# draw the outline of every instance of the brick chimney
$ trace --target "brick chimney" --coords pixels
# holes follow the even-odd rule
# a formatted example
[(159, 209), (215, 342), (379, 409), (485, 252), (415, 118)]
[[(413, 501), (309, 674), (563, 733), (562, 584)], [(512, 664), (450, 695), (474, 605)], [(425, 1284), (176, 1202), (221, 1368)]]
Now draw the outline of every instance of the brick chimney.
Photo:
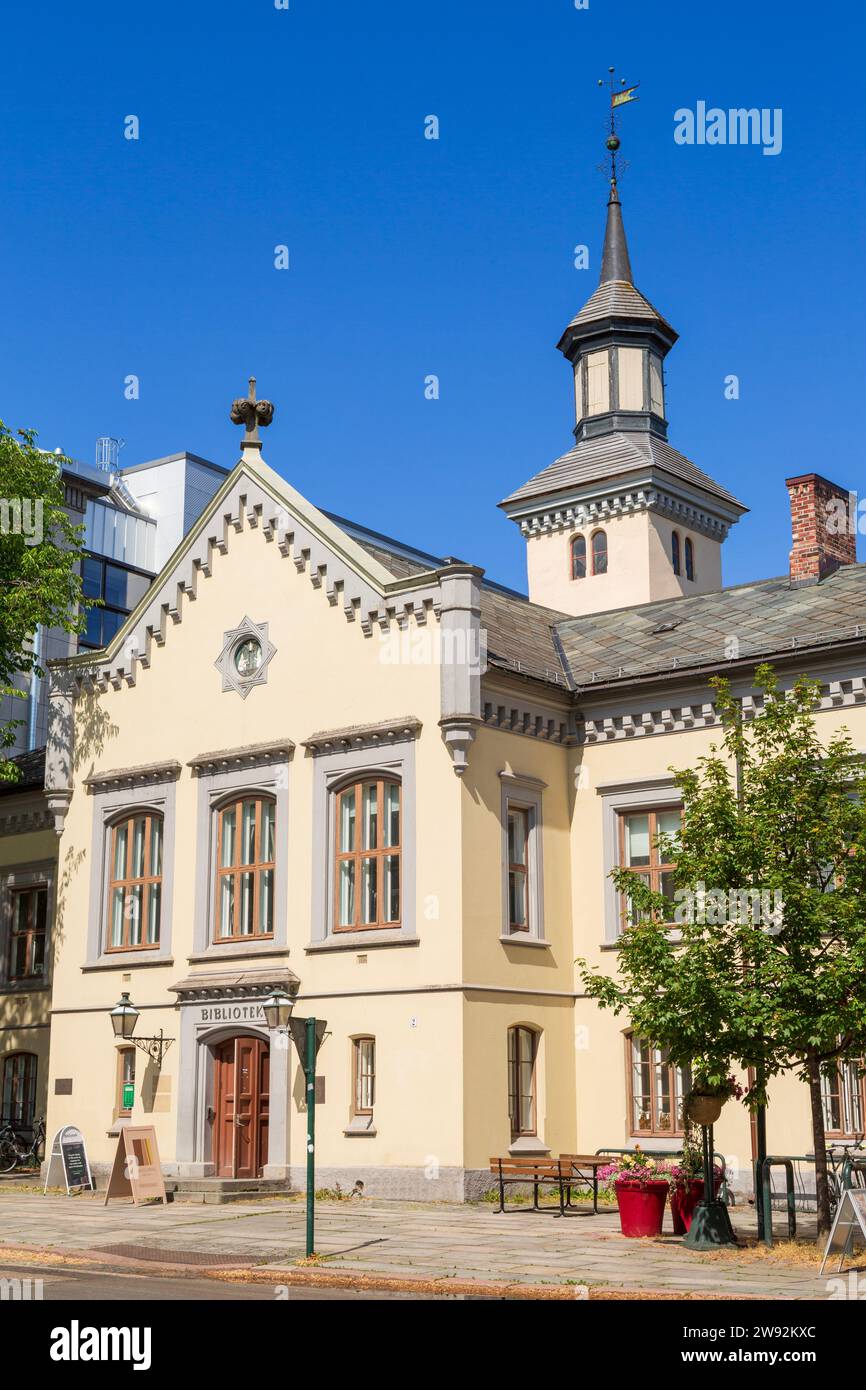
[(792, 547), (790, 553), (790, 580), (792, 585), (817, 582), (832, 573), (842, 564), (856, 563), (856, 516), (853, 495), (820, 475), (813, 473), (785, 479), (790, 499), (792, 521)]

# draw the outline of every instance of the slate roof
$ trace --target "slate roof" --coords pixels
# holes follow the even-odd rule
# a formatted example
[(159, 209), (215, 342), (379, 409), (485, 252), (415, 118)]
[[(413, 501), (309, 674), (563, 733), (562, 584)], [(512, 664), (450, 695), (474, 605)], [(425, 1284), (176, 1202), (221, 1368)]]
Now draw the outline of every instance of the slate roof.
[(599, 682), (645, 676), (710, 665), (722, 668), (735, 658), (763, 658), (850, 641), (866, 641), (866, 564), (843, 566), (820, 583), (792, 588), (787, 576), (745, 584), (704, 595), (668, 600), (564, 620), (556, 629), (573, 682), (584, 690)]
[(591, 297), (565, 329), (576, 327), (615, 316), (657, 321), (662, 323), (671, 333), (676, 333), (660, 312), (627, 280), (608, 280), (599, 285)]
[(0, 781), (0, 796), (4, 795), (17, 794), (23, 791), (38, 790), (43, 788), (45, 772), (45, 746), (16, 756), (9, 760), (19, 768), (21, 775), (18, 781)]
[(732, 494), (664, 440), (643, 432), (629, 433), (614, 432), (604, 435), (582, 439), (576, 446), (533, 477), (498, 504), (503, 507), (514, 502), (576, 487), (645, 470), (652, 465), (659, 468), (674, 478), (692, 485), (719, 498), (744, 512), (748, 509)]

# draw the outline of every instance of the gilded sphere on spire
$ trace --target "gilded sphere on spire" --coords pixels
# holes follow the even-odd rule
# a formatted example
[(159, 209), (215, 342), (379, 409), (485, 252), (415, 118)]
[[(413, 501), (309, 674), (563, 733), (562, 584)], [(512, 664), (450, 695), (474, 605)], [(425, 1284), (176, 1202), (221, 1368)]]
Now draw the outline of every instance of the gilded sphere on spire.
[(619, 138), (615, 135), (610, 135), (606, 141), (606, 146), (609, 151), (616, 152), (620, 147), (621, 143)]

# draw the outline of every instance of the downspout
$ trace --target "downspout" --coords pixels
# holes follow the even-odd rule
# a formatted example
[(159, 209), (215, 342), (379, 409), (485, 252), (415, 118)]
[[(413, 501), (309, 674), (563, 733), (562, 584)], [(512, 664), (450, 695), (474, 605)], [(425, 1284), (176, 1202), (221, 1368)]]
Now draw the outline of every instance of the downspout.
[[(41, 690), (41, 680), (34, 668), (31, 672), (30, 692), (28, 710), (27, 751), (31, 752), (36, 746), (36, 731), (38, 707)], [(42, 640), (42, 627), (38, 624), (34, 638), (33, 649), (34, 663), (38, 666), (41, 654)]]

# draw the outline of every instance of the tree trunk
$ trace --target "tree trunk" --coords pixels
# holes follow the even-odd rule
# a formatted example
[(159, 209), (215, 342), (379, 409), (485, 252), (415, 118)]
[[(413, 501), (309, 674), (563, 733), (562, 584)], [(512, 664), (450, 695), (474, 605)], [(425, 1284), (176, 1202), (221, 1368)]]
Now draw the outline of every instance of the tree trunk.
[(821, 1087), (820, 1061), (817, 1049), (809, 1048), (805, 1054), (809, 1080), (814, 1153), (815, 1157), (817, 1217), (817, 1233), (819, 1238), (829, 1236), (831, 1224), (830, 1196), (827, 1169), (826, 1142)]

